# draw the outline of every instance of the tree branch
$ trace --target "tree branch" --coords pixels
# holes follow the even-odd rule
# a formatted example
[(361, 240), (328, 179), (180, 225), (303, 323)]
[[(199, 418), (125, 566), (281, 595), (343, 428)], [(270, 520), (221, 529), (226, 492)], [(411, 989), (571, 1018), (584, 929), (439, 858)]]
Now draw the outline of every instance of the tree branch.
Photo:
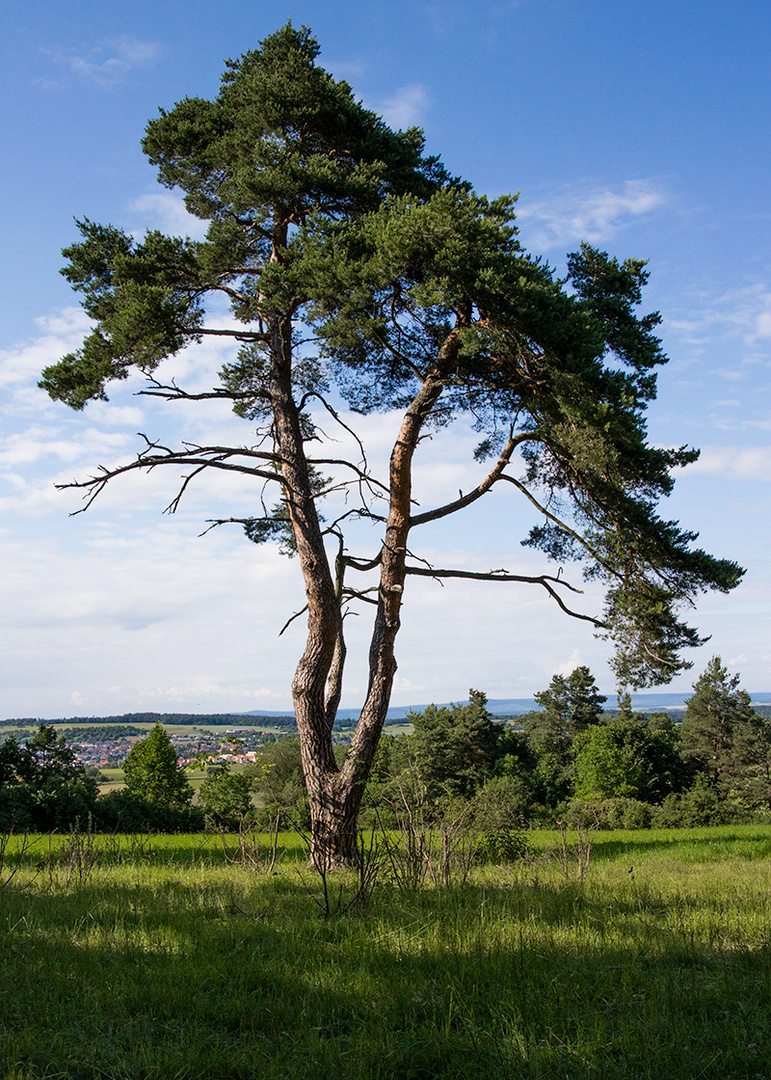
[(349, 587), (346, 587), (343, 593), (343, 601), (346, 602), (353, 599), (358, 599), (364, 602), (368, 603), (377, 607), (379, 601), (366, 594), (375, 593), (379, 593), (379, 584), (364, 590), (356, 590)]
[(212, 390), (199, 393), (191, 393), (182, 389), (173, 382), (168, 385), (162, 384), (148, 375), (152, 388), (137, 391), (135, 396), (150, 396), (157, 397), (167, 400), (188, 400), (193, 401), (214, 399), (233, 400), (233, 401), (257, 397), (263, 397), (268, 400), (267, 393), (263, 395), (258, 394), (253, 391), (230, 391), (218, 386)]
[(382, 562), (382, 549), (375, 557), (370, 560), (362, 560), (352, 556), (345, 556), (346, 565), (357, 571), (365, 572), (375, 568)]
[[(86, 489), (90, 494), (85, 495), (85, 505), (70, 516), (85, 512), (112, 479), (129, 472), (146, 470), (150, 471), (158, 466), (171, 465), (194, 466), (194, 471), (184, 478), (183, 485), (175, 499), (167, 506), (167, 511), (174, 512), (181, 496), (191, 479), (206, 468), (236, 472), (283, 484), (282, 475), (265, 469), (229, 461), (231, 456), (243, 456), (271, 462), (280, 460), (276, 455), (242, 448), (197, 447), (181, 452), (175, 452), (150, 441), (146, 436), (140, 433), (147, 443), (147, 448), (139, 453), (135, 461), (110, 469), (100, 466), (100, 475), (84, 480), (54, 485), (58, 489)], [(215, 455), (202, 461), (201, 455)], [(161, 449), (163, 453), (150, 453)]]
[(309, 609), (307, 604), (301, 609), (292, 615), (285, 623), (279, 632), (279, 637), (282, 636), (286, 629), (290, 626), (292, 622), (303, 614)]
[(540, 503), (535, 498), (522, 482), (513, 477), (504, 474), (499, 478), (515, 486), (531, 503), (542, 515), (555, 524), (583, 547), (586, 552), (591, 556), (610, 573), (619, 576), (584, 538)]
[(406, 575), (431, 577), (436, 579), (451, 578), (470, 580), (514, 582), (542, 585), (565, 613), (577, 619), (589, 622), (599, 628), (604, 628), (605, 624), (596, 618), (573, 611), (567, 607), (557, 592), (555, 586), (561, 586), (576, 594), (583, 594), (581, 590), (560, 578), (549, 575), (534, 576), (509, 574), (502, 570), (498, 571), (480, 572), (424, 568), (406, 566), (405, 571)]
[(307, 400), (314, 397), (319, 400), (324, 407), (338, 424), (353, 437), (357, 444), (361, 454), (362, 463), (366, 469), (367, 465), (367, 460), (365, 448), (358, 435), (353, 429), (343, 422), (338, 413), (326, 400), (318, 391), (312, 391), (305, 394), (302, 399), (299, 406), (301, 412), (304, 408)]
[(503, 470), (510, 462), (511, 456), (515, 449), (524, 442), (530, 440), (533, 436), (529, 433), (522, 433), (517, 436), (510, 436), (497, 462), (486, 478), (472, 491), (449, 504), (411, 517), (410, 522), (411, 527), (439, 519), (457, 512), (481, 498), (499, 479), (503, 478)]
[(268, 344), (270, 343), (270, 336), (266, 333), (255, 331), (203, 328), (197, 327), (191, 333), (195, 335), (231, 337), (237, 340), (245, 342), (252, 342), (259, 341)]

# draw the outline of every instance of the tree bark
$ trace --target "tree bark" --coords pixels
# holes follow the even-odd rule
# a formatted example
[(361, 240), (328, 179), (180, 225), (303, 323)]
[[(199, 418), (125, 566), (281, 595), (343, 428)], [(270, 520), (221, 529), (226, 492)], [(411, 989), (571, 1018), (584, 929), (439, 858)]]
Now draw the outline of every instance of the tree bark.
[(390, 499), (385, 538), (381, 553), (379, 595), (369, 655), (369, 681), (366, 699), (342, 769), (326, 774), (324, 786), (311, 795), (312, 839), (311, 859), (326, 868), (354, 864), (358, 856), (357, 839), (357, 816), (388, 708), (397, 665), (394, 653), (395, 640), (400, 626), (400, 616), (406, 572), (405, 567), (410, 520), (413, 458), (425, 421), (443, 391), (445, 376), (457, 356), (458, 342), (453, 332), (440, 351), (434, 371), (428, 376), (405, 413), (391, 456), (389, 469)]
[(396, 667), (394, 644), (399, 629), (411, 508), (412, 461), (425, 421), (443, 391), (445, 377), (457, 359), (457, 334), (451, 333), (438, 353), (437, 360), (404, 415), (391, 455), (389, 470), (389, 510), (380, 560), (380, 580), (377, 607), (369, 655), (369, 680), (367, 696), (342, 770), (335, 763), (332, 730), (339, 701), (345, 650), (342, 628), (342, 581), (340, 572), (333, 578), (318, 517), (304, 443), (300, 412), (292, 392), (292, 361), (291, 318), (285, 314), (269, 318), (271, 358), (270, 392), (276, 444), (281, 464), (284, 491), (304, 579), (308, 615), (306, 645), (294, 675), (292, 692), (311, 816), (311, 863), (325, 869), (353, 865), (358, 857), (357, 816), (389, 704)]

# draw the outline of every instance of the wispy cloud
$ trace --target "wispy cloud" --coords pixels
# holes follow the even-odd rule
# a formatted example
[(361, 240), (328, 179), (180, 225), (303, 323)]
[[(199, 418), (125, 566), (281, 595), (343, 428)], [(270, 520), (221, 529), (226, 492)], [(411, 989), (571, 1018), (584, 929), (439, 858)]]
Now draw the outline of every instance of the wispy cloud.
[(727, 477), (735, 480), (755, 482), (759, 481), (768, 482), (771, 478), (771, 447), (708, 446), (702, 448), (698, 461), (688, 467), (688, 474), (699, 473)]
[(667, 317), (667, 328), (675, 332), (692, 346), (697, 347), (719, 339), (724, 341), (739, 337), (750, 350), (762, 349), (766, 341), (771, 340), (771, 288), (767, 281), (751, 284), (716, 295), (700, 295), (690, 300), (686, 315)]
[(34, 408), (40, 408), (48, 398), (35, 388), (34, 381), (45, 366), (54, 362), (66, 353), (78, 347), (91, 325), (90, 321), (79, 307), (68, 307), (50, 316), (41, 317), (36, 320), (41, 332), (37, 338), (7, 349), (0, 350), (0, 387), (4, 392), (0, 412), (11, 406), (16, 415), (20, 406), (20, 400), (9, 395), (17, 391), (22, 395), (28, 391), (34, 396)]
[(398, 89), (393, 96), (381, 101), (375, 106), (376, 110), (386, 121), (393, 128), (400, 130), (423, 124), (429, 108), (429, 97), (426, 88), (419, 84), (410, 84)]
[(193, 239), (203, 239), (209, 223), (188, 213), (181, 195), (175, 192), (158, 192), (145, 194), (132, 201), (128, 210), (140, 217), (144, 228), (157, 229), (170, 234), (187, 236)]
[(654, 179), (627, 180), (619, 190), (607, 187), (578, 190), (564, 190), (546, 199), (534, 202), (521, 201), (518, 208), (518, 220), (527, 227), (529, 245), (543, 250), (562, 246), (579, 241), (594, 243), (605, 242), (637, 219), (654, 211), (667, 202), (667, 194), (661, 183)]
[[(70, 73), (78, 78), (106, 87), (118, 84), (132, 71), (153, 66), (163, 55), (163, 47), (157, 42), (140, 40), (130, 35), (124, 35), (96, 44), (67, 48), (62, 47), (49, 53), (59, 66), (69, 69)], [(54, 81), (48, 81), (45, 85), (52, 87), (59, 85)]]

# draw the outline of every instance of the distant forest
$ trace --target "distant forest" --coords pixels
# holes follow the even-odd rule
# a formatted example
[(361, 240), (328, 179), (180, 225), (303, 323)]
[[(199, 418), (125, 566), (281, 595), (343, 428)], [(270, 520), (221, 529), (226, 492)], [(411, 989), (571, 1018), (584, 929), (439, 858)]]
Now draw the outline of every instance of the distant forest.
[(10, 727), (22, 728), (31, 727), (37, 728), (40, 724), (57, 725), (120, 725), (152, 724), (159, 722), (164, 725), (248, 727), (285, 728), (290, 731), (296, 731), (296, 721), (294, 715), (278, 716), (268, 716), (248, 714), (204, 714), (143, 712), (123, 714), (119, 716), (56, 718), (11, 718), (0, 722)]
[[(123, 714), (119, 716), (56, 718), (51, 719), (35, 718), (11, 718), (0, 721), (0, 727), (5, 724), (10, 728), (37, 728), (40, 724), (57, 725), (78, 725), (84, 730), (78, 730), (77, 737), (94, 736), (94, 727), (102, 725), (120, 725), (153, 724), (157, 721), (165, 726), (180, 725), (199, 727), (215, 726), (230, 727), (252, 727), (264, 730), (278, 729), (290, 734), (297, 734), (295, 715), (215, 714), (166, 713), (143, 712)], [(515, 728), (522, 728), (528, 714), (514, 715), (497, 715), (491, 718), (497, 723), (504, 723)], [(337, 718), (334, 729), (339, 732), (353, 731), (356, 725), (356, 718)], [(666, 715), (676, 724), (682, 722), (686, 709), (666, 709)], [(759, 704), (753, 706), (755, 713), (767, 719), (771, 719), (771, 704)], [(388, 726), (409, 726), (410, 719), (387, 720)], [(619, 709), (604, 710), (603, 715), (608, 720), (618, 715)], [(142, 730), (120, 731), (120, 736), (145, 734)], [(645, 715), (658, 710), (639, 710), (638, 715)], [(69, 732), (71, 739), (76, 732)]]

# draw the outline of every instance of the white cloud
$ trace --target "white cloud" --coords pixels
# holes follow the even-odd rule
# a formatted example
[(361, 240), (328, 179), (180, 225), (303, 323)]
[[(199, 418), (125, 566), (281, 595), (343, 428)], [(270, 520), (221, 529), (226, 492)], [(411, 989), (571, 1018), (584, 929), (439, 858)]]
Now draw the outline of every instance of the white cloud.
[(580, 650), (574, 649), (570, 655), (569, 659), (555, 668), (553, 674), (555, 675), (568, 676), (578, 667), (586, 663)]
[(208, 223), (188, 213), (181, 195), (174, 192), (159, 192), (145, 194), (132, 201), (129, 207), (130, 211), (140, 216), (142, 223), (142, 233), (146, 229), (156, 229), (172, 235), (185, 236), (199, 240), (204, 238), (208, 227)]
[(402, 130), (415, 126), (419, 126), (423, 123), (429, 107), (429, 98), (425, 87), (419, 84), (410, 84), (398, 89), (393, 96), (380, 102), (375, 106), (376, 110), (391, 127), (398, 130)]
[(759, 312), (756, 317), (755, 328), (753, 336), (757, 339), (771, 338), (771, 293), (763, 296), (764, 305), (764, 309)]
[[(68, 307), (50, 316), (42, 317), (36, 320), (41, 332), (37, 338), (0, 351), (0, 387), (13, 391), (17, 389), (32, 389), (43, 368), (59, 360), (64, 354), (78, 348), (92, 324), (80, 307)], [(48, 398), (42, 391), (33, 390), (39, 408), (43, 407)], [(13, 411), (17, 411), (16, 402)]]
[(752, 349), (771, 338), (771, 289), (768, 282), (757, 282), (716, 295), (701, 294), (689, 299), (687, 313), (666, 318), (666, 329), (677, 332), (681, 338), (694, 346), (700, 346), (720, 340), (727, 341), (739, 337), (747, 348)]
[(637, 219), (654, 211), (667, 202), (667, 194), (660, 182), (653, 179), (627, 180), (621, 189), (601, 188), (578, 190), (565, 190), (539, 202), (520, 201), (517, 213), (520, 224), (527, 233), (528, 245), (538, 249), (548, 249), (579, 241), (594, 243), (605, 242)]
[(13, 433), (0, 442), (0, 465), (15, 466), (36, 462), (45, 457), (53, 457), (63, 462), (72, 462), (101, 453), (108, 452), (112, 454), (126, 445), (129, 436), (122, 433), (108, 434), (92, 428), (87, 429), (76, 439), (67, 439), (57, 438), (55, 433), (48, 428), (36, 427), (21, 433)]
[[(115, 85), (124, 79), (131, 71), (152, 66), (163, 57), (163, 48), (159, 43), (137, 39), (131, 35), (122, 35), (93, 45), (84, 45), (79, 48), (62, 48), (50, 53), (55, 62), (66, 67), (77, 77), (104, 87)], [(49, 81), (46, 85), (53, 88), (56, 84)]]
[(744, 481), (761, 481), (768, 482), (771, 478), (771, 447), (760, 447), (744, 448), (735, 446), (723, 447), (706, 446), (702, 448), (698, 461), (688, 467), (688, 475), (697, 473), (721, 476)]

